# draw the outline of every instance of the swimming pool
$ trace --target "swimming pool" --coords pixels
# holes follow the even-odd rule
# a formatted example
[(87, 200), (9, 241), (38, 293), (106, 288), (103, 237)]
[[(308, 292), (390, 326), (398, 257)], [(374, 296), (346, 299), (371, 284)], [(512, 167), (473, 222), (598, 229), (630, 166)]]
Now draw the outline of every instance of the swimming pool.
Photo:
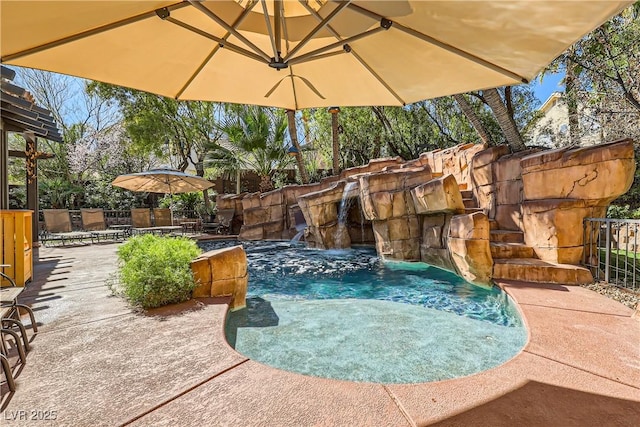
[[(519, 352), (526, 342), (527, 333), (515, 307), (506, 294), (497, 289), (484, 289), (469, 284), (459, 277), (443, 270), (420, 263), (386, 262), (377, 257), (374, 248), (355, 248), (347, 250), (315, 250), (287, 242), (243, 242), (248, 257), (249, 277), (247, 308), (228, 314), (225, 332), (229, 343), (239, 352), (254, 360), (279, 368), (308, 375), (346, 380), (382, 383), (409, 383), (433, 381), (469, 375), (501, 364)], [(237, 244), (233, 242), (206, 242), (200, 244), (206, 250)]]

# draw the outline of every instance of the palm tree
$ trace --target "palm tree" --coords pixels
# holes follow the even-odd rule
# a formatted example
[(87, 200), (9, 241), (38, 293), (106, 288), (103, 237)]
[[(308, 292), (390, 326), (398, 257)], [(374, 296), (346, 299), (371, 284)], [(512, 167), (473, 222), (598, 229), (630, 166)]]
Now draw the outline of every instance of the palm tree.
[(491, 89), (485, 89), (483, 92), (484, 99), (492, 111), (506, 139), (508, 144), (511, 148), (512, 152), (517, 152), (525, 150), (526, 146), (523, 141), (514, 119), (497, 89), (493, 88)]
[(221, 125), (222, 132), (226, 135), (227, 141), (213, 145), (207, 154), (207, 165), (226, 173), (233, 174), (239, 177), (243, 171), (254, 170), (260, 177), (260, 191), (265, 192), (273, 189), (273, 174), (290, 164), (292, 160), (287, 154), (284, 145), (287, 122), (286, 116), (282, 110), (256, 106), (233, 105), (226, 108), (225, 117)]
[(309, 184), (309, 179), (308, 174), (305, 167), (300, 145), (298, 141), (297, 134), (297, 129), (295, 119), (295, 111), (290, 109), (286, 111), (287, 117), (290, 137), (292, 144), (295, 149), (295, 158), (300, 176), (301, 180), (303, 184)]
[(472, 125), (480, 137), (483, 143), (491, 146), (495, 145), (491, 135), (482, 122), (479, 117), (473, 109), (472, 105), (468, 101), (463, 94), (455, 94), (453, 96), (460, 108), (463, 113)]

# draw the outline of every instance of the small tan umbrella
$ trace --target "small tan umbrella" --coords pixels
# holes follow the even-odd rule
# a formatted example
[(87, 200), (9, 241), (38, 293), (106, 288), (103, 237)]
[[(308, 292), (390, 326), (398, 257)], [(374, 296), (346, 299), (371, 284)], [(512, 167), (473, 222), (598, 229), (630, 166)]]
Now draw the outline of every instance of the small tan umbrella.
[(199, 191), (202, 191), (215, 185), (204, 178), (187, 174), (176, 170), (168, 169), (156, 169), (143, 172), (121, 175), (116, 178), (112, 183), (112, 185), (133, 191), (140, 192), (146, 192), (170, 194), (175, 194)]
[[(112, 181), (112, 185), (136, 192), (146, 192), (170, 194), (171, 196), (174, 194), (202, 191), (215, 185), (204, 178), (187, 174), (177, 170), (169, 169), (156, 169), (143, 172), (121, 175), (117, 177)], [(173, 224), (173, 210), (171, 207), (171, 224)]]
[(52, 1), (2, 1), (0, 19), (0, 60), (4, 63), (58, 72), (134, 88), (178, 99), (206, 100), (271, 106), (293, 109), (334, 106), (403, 105), (429, 98), (498, 86), (517, 84), (530, 80), (567, 47), (633, 1), (560, 1), (548, 0), (436, 1), (414, 0), (378, 1), (277, 0), (195, 1)]

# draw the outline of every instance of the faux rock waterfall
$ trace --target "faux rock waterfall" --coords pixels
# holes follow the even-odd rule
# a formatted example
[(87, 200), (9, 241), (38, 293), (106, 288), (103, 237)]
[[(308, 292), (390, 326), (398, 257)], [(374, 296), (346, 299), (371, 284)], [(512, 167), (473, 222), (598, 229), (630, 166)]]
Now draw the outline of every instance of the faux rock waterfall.
[(304, 238), (308, 246), (322, 249), (347, 248), (352, 244), (374, 244), (379, 255), (388, 259), (423, 262), (455, 272), (477, 286), (491, 286), (493, 279), (523, 280), (548, 283), (577, 284), (593, 281), (591, 273), (580, 265), (583, 255), (583, 218), (604, 216), (611, 201), (628, 190), (633, 180), (635, 168), (633, 141), (623, 140), (592, 147), (541, 151), (537, 148), (511, 155), (507, 146), (490, 147), (480, 144), (463, 144), (447, 149), (423, 153), (418, 159), (407, 161), (397, 158), (376, 159), (364, 166), (344, 170), (340, 175), (327, 178), (316, 184), (289, 186), (264, 194), (218, 195), (218, 209), (232, 214), (241, 239), (251, 240), (274, 239), (290, 239), (304, 229)]

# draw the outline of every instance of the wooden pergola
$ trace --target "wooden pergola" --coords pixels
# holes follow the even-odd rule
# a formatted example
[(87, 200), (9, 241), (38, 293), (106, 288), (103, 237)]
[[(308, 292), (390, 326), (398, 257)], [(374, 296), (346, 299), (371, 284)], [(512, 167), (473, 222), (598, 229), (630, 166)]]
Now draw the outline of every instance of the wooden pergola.
[[(9, 209), (9, 188), (8, 169), (9, 157), (20, 157), (26, 159), (26, 167), (27, 209), (34, 211), (32, 229), (38, 230), (37, 159), (50, 156), (39, 152), (37, 146), (39, 138), (62, 143), (62, 138), (50, 111), (35, 104), (34, 100), (30, 93), (24, 89), (11, 83), (15, 77), (15, 71), (1, 65), (0, 87), (0, 210)], [(20, 133), (25, 139), (25, 151), (8, 150), (8, 133)], [(34, 233), (34, 240), (37, 240), (37, 233)]]

